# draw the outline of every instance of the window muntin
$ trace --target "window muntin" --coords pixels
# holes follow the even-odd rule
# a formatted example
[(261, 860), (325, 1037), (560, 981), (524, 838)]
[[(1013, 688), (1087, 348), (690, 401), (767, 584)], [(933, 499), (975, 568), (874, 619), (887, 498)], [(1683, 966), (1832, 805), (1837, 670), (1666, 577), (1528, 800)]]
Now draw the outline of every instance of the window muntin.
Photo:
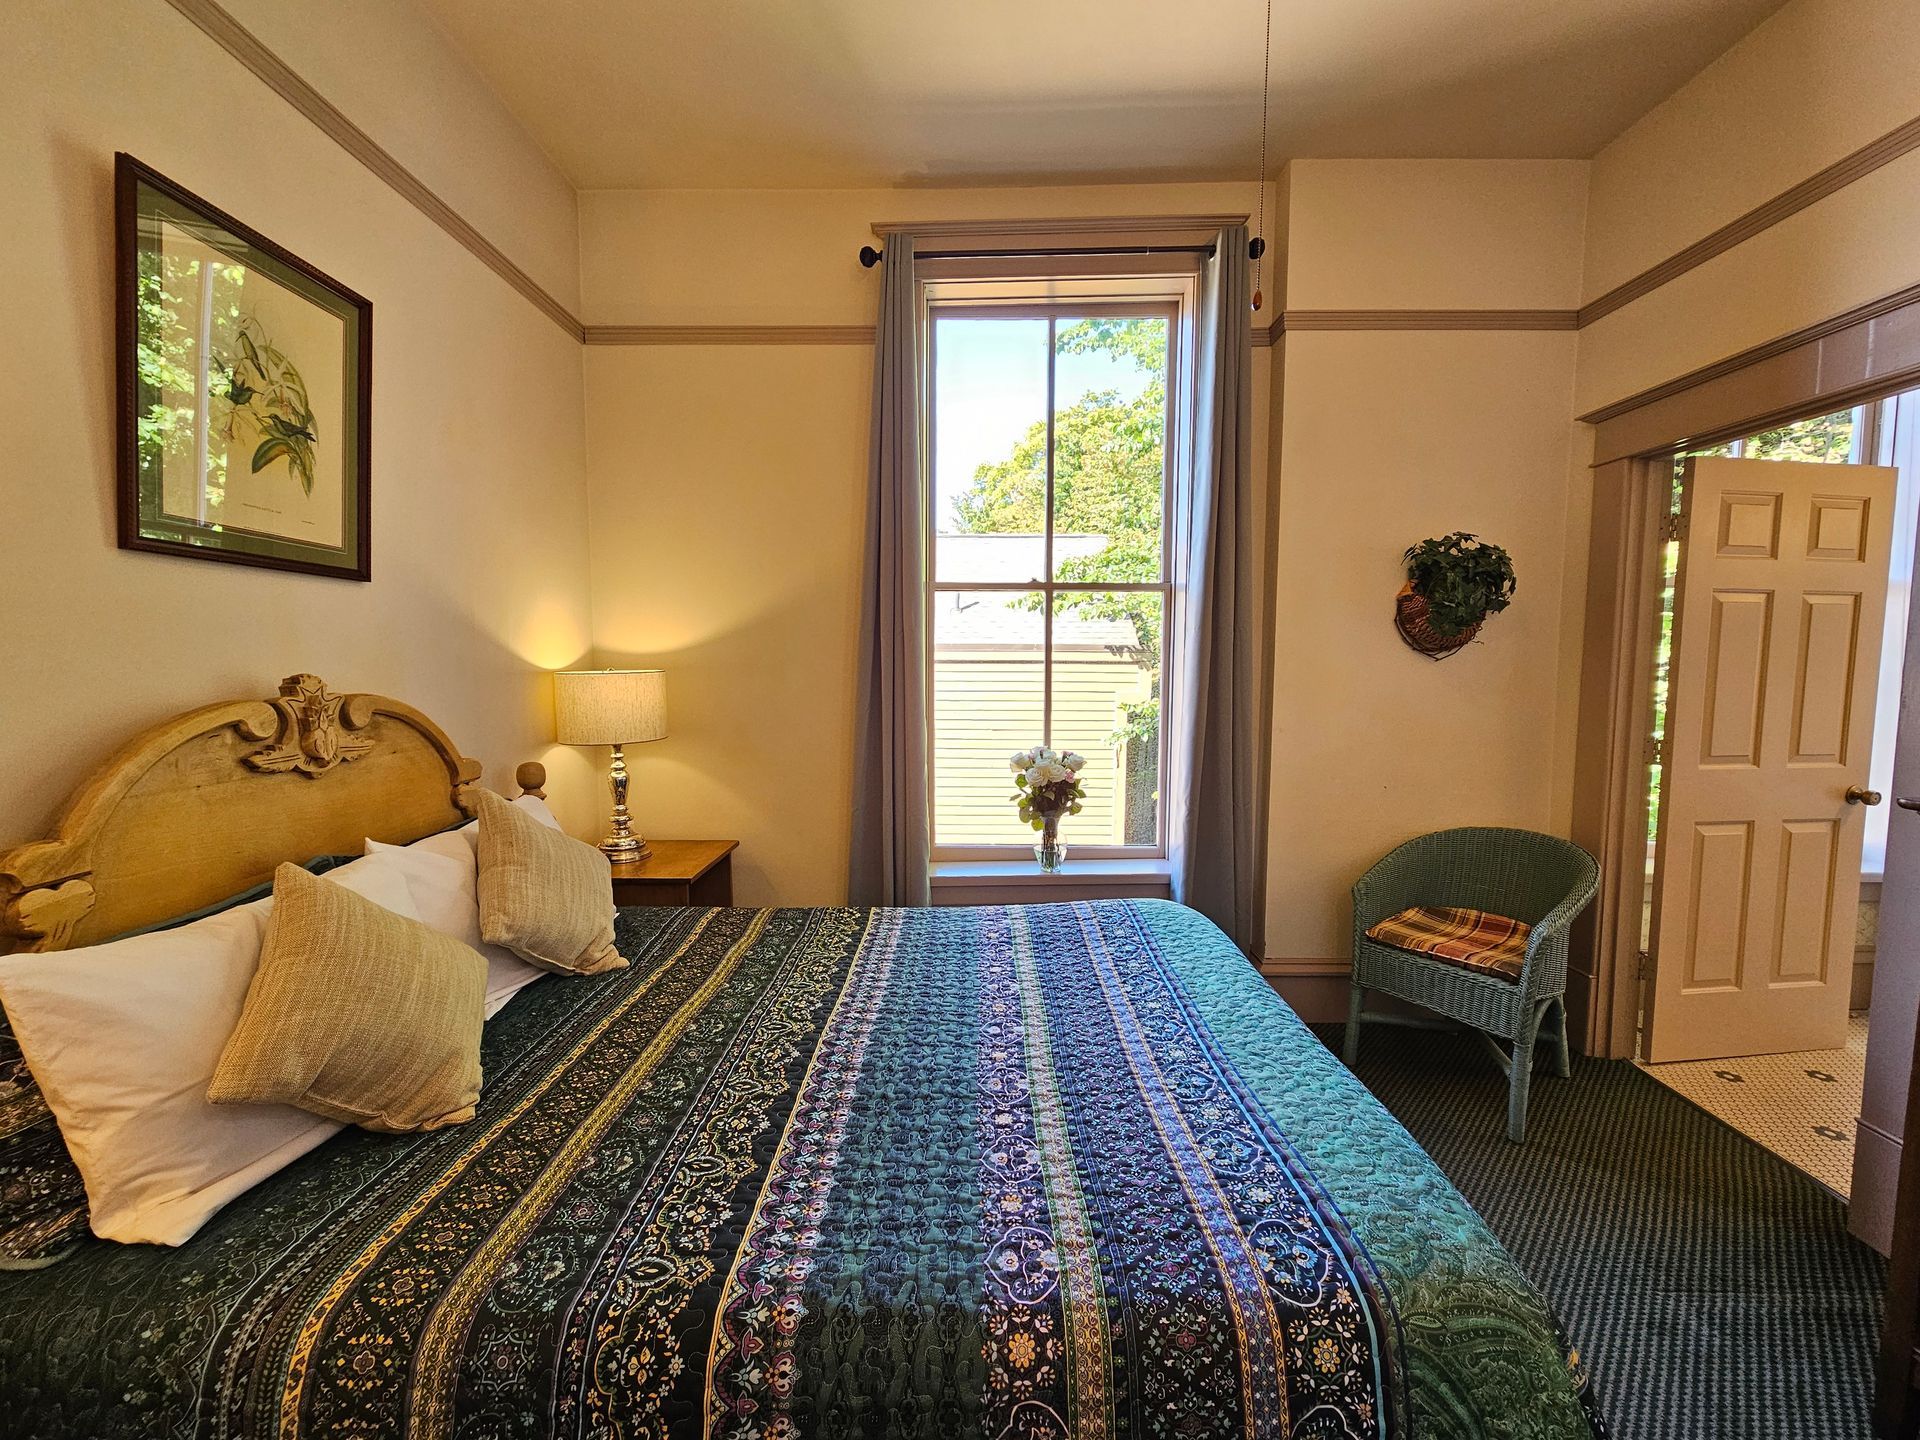
[(1166, 565), (1175, 304), (1038, 304), (985, 307), (937, 303), (930, 308), (931, 594), (931, 811), (936, 858), (1012, 856), (1034, 843), (1012, 805), (1008, 754), (1040, 742), (1086, 754), (1084, 809), (1062, 832), (1077, 854), (1164, 855), (1165, 744), (1161, 708), (1171, 590)]

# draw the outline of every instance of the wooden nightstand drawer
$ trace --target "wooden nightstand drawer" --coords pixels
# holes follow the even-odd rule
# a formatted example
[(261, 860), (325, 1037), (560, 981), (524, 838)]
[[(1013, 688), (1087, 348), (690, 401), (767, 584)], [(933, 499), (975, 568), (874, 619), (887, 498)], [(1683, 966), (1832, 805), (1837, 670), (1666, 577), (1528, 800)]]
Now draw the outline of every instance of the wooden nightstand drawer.
[(732, 902), (731, 856), (739, 842), (732, 840), (649, 840), (650, 854), (642, 860), (612, 866), (612, 888), (616, 906), (731, 906)]

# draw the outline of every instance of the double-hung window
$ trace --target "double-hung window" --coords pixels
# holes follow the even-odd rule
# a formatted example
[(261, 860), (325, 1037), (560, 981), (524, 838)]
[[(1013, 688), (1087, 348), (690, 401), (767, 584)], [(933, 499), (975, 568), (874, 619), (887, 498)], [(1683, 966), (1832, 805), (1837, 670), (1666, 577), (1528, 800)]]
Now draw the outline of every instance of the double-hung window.
[(935, 859), (1028, 858), (1035, 836), (1017, 817), (1009, 756), (1040, 743), (1084, 755), (1085, 807), (1062, 827), (1074, 854), (1157, 857), (1166, 854), (1165, 793), (1168, 763), (1165, 680), (1172, 674), (1170, 552), (1181, 304), (1177, 298), (1033, 301), (931, 299), (927, 312), (929, 477), (930, 805)]

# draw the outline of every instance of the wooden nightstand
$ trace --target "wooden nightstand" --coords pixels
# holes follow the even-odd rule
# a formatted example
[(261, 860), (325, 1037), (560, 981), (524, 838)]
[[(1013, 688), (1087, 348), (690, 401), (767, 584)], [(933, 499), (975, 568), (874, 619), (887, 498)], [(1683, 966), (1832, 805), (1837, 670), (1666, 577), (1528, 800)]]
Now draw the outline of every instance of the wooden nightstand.
[(612, 865), (613, 900), (619, 906), (730, 906), (732, 902), (731, 855), (739, 842), (732, 840), (649, 840), (650, 854), (642, 860)]

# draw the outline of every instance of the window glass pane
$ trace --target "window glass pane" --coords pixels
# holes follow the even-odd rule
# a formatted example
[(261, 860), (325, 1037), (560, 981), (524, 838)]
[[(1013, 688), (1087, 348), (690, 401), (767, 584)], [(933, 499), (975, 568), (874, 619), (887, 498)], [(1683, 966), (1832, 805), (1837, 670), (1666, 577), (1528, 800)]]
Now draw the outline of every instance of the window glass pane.
[(1749, 436), (1738, 444), (1740, 458), (1829, 463), (1850, 463), (1857, 414), (1852, 408), (1828, 415), (1808, 419)]
[(943, 581), (1035, 582), (1045, 578), (1044, 533), (1046, 487), (1048, 327), (1046, 318), (995, 319), (936, 314), (934, 321), (932, 456), (935, 579)]
[(1161, 579), (1167, 397), (1168, 323), (1164, 317), (1060, 318), (1056, 326), (1054, 579), (1072, 582), (1154, 582)]
[(1159, 841), (1161, 660), (1163, 641), (1163, 596), (1157, 592), (1068, 592), (1055, 596), (1051, 744), (1055, 749), (1076, 751), (1087, 758), (1081, 777), (1086, 796), (1082, 813), (1063, 823), (1062, 838), (1070, 845), (1155, 845)]
[[(1860, 456), (1863, 462), (1896, 465), (1898, 472), (1894, 510), (1889, 590), (1880, 659), (1874, 735), (1867, 787), (1891, 792), (1902, 697), (1906, 639), (1913, 605), (1916, 544), (1920, 542), (1920, 390), (1912, 390), (1880, 404), (1878, 454)], [(1864, 830), (1863, 866), (1867, 874), (1883, 874), (1891, 806), (1885, 804), (1867, 809)]]
[(1044, 742), (1044, 617), (1039, 593), (942, 591), (933, 596), (933, 806), (936, 845), (1033, 844), (1032, 834), (1018, 819), (1009, 756)]

